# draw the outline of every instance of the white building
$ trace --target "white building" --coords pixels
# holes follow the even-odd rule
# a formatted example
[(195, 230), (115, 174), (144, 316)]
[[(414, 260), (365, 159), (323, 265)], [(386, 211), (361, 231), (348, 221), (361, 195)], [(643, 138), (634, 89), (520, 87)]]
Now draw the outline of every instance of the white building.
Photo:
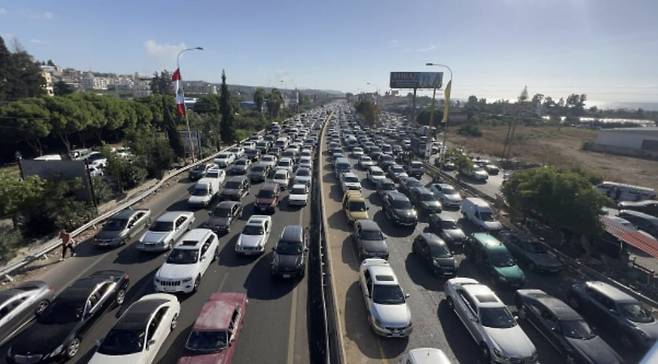
[(48, 96), (54, 96), (53, 78), (50, 72), (43, 70), (42, 69), (41, 75), (45, 82), (43, 86), (43, 88)]
[(638, 127), (634, 128), (623, 128), (603, 129), (599, 131), (594, 145), (594, 149), (607, 152), (631, 155), (658, 157), (658, 127)]

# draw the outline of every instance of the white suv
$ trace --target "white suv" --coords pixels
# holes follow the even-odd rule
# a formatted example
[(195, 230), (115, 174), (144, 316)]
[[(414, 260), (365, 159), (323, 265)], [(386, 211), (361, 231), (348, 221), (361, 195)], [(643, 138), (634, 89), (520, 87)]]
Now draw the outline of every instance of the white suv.
[(518, 324), (506, 306), (488, 286), (479, 283), (476, 279), (458, 277), (446, 281), (444, 289), (448, 305), (460, 319), (474, 340), (480, 347), (481, 353), (486, 362), (505, 363), (537, 363), (537, 357), (536, 348)]
[(194, 292), (198, 289), (202, 275), (204, 275), (211, 263), (217, 257), (219, 245), (219, 240), (216, 234), (208, 229), (193, 229), (188, 232), (181, 238), (179, 243), (171, 250), (165, 262), (157, 271), (154, 278), (155, 291), (170, 293), (177, 292), (189, 293)]
[(386, 260), (377, 258), (364, 259), (361, 264), (359, 274), (360, 285), (368, 314), (368, 318), (370, 325), (376, 334), (388, 337), (406, 337), (412, 332), (411, 314), (406, 302), (408, 295), (404, 293), (398, 282), (396, 275)]
[(263, 253), (271, 232), (272, 222), (271, 216), (263, 215), (252, 215), (247, 222), (242, 232), (239, 236), (235, 245), (235, 249), (236, 253), (246, 255), (257, 255)]

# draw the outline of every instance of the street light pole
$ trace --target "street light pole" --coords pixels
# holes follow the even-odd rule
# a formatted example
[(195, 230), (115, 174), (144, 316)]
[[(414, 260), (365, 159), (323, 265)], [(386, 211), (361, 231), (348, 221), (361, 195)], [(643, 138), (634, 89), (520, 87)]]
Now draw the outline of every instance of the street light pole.
[[(186, 124), (187, 131), (193, 163), (196, 162), (195, 153), (194, 143), (192, 138), (189, 121), (187, 113), (185, 104), (185, 100), (183, 98), (183, 107)], [(177, 55), (177, 68), (180, 73), (180, 58), (182, 54), (188, 51), (199, 50), (203, 50), (203, 47), (192, 47), (194, 48), (189, 48), (181, 50)], [(180, 82), (179, 86), (184, 96), (182, 76)]]
[[(443, 140), (440, 153), (440, 165), (442, 169), (445, 162), (445, 156), (447, 152), (447, 144), (448, 122), (448, 115), (444, 115), (445, 125), (444, 124)], [(450, 77), (449, 84), (451, 85), (453, 78), (453, 73), (450, 67), (446, 65), (437, 63), (427, 62), (425, 66), (431, 66), (442, 67), (446, 68), (449, 72)], [(432, 114), (429, 120), (433, 121), (434, 104), (434, 100), (435, 94), (436, 89), (434, 89), (433, 101), (432, 106)], [(448, 103), (450, 102), (449, 97), (444, 100), (444, 102)], [(434, 136), (436, 136), (437, 128), (434, 132)]]

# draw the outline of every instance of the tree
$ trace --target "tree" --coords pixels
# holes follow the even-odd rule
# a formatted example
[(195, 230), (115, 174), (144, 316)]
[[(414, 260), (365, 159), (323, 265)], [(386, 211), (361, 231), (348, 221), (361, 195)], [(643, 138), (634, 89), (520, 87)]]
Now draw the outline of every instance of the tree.
[(49, 58), (46, 64), (49, 66), (54, 67), (56, 66), (52, 60), (50, 59)]
[(473, 120), (476, 114), (480, 109), (480, 107), (477, 96), (473, 95), (469, 96), (466, 103), (464, 107), (464, 109), (467, 115), (467, 118), (469, 121)]
[(259, 87), (255, 90), (253, 97), (253, 100), (255, 104), (256, 108), (256, 110), (260, 113), (262, 112), (263, 106), (265, 102), (265, 92), (263, 88)]
[(183, 142), (179, 132), (178, 132), (176, 124), (171, 112), (167, 107), (165, 103), (166, 98), (161, 96), (162, 106), (164, 113), (164, 117), (163, 128), (167, 135), (171, 148), (176, 156), (183, 158), (185, 155), (185, 147), (183, 146)]
[(219, 95), (205, 95), (198, 98), (197, 102), (193, 105), (193, 111), (196, 113), (200, 113), (218, 115), (220, 110), (219, 104), (220, 100)]
[(49, 121), (50, 115), (45, 102), (42, 98), (25, 98), (20, 100), (10, 103), (0, 109), (0, 130), (4, 129), (3, 126), (7, 129), (3, 135), (11, 135), (11, 139), (23, 142), (29, 146), (34, 152), (40, 155), (43, 151), (41, 140), (49, 135), (52, 130), (52, 126)]
[(529, 97), (527, 86), (524, 86), (524, 87), (521, 93), (518, 98), (518, 102), (521, 103), (527, 102)]
[(373, 101), (368, 99), (365, 99), (358, 102), (355, 106), (356, 111), (362, 116), (364, 120), (369, 126), (373, 127), (377, 126), (379, 119), (379, 109), (377, 105)]
[(47, 108), (49, 112), (50, 116), (49, 120), (53, 131), (60, 140), (66, 149), (68, 154), (71, 150), (72, 143), (71, 136), (81, 131), (87, 127), (90, 121), (81, 108), (79, 103), (74, 102), (70, 96), (53, 96), (45, 99)]
[(540, 93), (538, 93), (532, 96), (531, 103), (534, 105), (541, 105), (544, 98), (544, 95)]
[(34, 97), (44, 94), (44, 89), (45, 81), (41, 75), (41, 70), (39, 64), (24, 50), (20, 46), (16, 46), (16, 51), (12, 53), (8, 51), (3, 40), (0, 36), (0, 101), (12, 101), (27, 97)]
[(0, 217), (5, 218), (11, 218), (15, 228), (17, 225), (18, 217), (22, 208), (29, 201), (37, 201), (42, 197), (45, 184), (44, 180), (36, 176), (31, 176), (23, 180), (19, 176), (10, 174), (3, 171), (0, 175), (0, 200), (4, 202), (0, 206)]
[(172, 75), (166, 70), (162, 70), (159, 75), (156, 71), (150, 83), (150, 87), (152, 94), (165, 95), (174, 95), (174, 90), (172, 84)]
[(234, 118), (230, 94), (226, 81), (226, 75), (223, 69), (221, 78), (222, 80), (220, 91), (220, 103), (219, 101), (221, 115), (220, 132), (222, 140), (225, 144), (229, 144), (236, 140), (235, 139)]
[(54, 94), (57, 96), (62, 96), (70, 94), (74, 92), (75, 90), (72, 86), (61, 80), (60, 80), (56, 82), (55, 82), (53, 86)]
[(284, 102), (283, 96), (279, 90), (275, 88), (273, 88), (270, 93), (267, 97), (267, 105), (268, 113), (271, 118), (275, 118), (278, 117)]

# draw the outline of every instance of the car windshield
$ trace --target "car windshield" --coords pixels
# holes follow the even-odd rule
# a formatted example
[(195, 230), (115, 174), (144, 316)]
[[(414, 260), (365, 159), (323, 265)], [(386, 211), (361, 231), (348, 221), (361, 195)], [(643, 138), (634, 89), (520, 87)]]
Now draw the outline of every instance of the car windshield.
[(297, 176), (310, 176), (310, 170), (303, 168), (305, 169), (299, 169), (296, 173)]
[(194, 167), (193, 166), (193, 171), (197, 172), (201, 172), (205, 171), (206, 166), (204, 165), (198, 165)]
[(275, 192), (273, 190), (269, 189), (263, 189), (259, 191), (256, 197), (259, 198), (272, 198), (275, 196)]
[(362, 230), (360, 234), (360, 238), (364, 240), (384, 240), (384, 238), (381, 231), (377, 230)]
[(450, 251), (446, 245), (440, 244), (434, 244), (430, 245), (430, 250), (432, 257), (443, 258), (452, 256), (452, 255)]
[(262, 235), (264, 234), (264, 230), (262, 226), (258, 225), (248, 225), (244, 227), (243, 234), (246, 235)]
[(283, 160), (279, 161), (277, 165), (283, 167), (288, 167), (291, 163), (291, 161), (287, 160)]
[(103, 230), (108, 231), (119, 231), (124, 229), (127, 223), (127, 219), (122, 219), (115, 218), (108, 220), (108, 222), (103, 226)]
[(173, 230), (173, 222), (171, 221), (157, 221), (150, 227), (149, 231), (159, 232), (164, 232)]
[(350, 201), (349, 204), (349, 210), (352, 211), (366, 211), (366, 205), (364, 201)]
[(570, 321), (561, 321), (560, 325), (562, 333), (567, 337), (577, 339), (591, 339), (595, 336), (588, 324), (583, 320), (574, 320)]
[(254, 166), (251, 168), (251, 172), (260, 173), (264, 171), (265, 171), (265, 167), (260, 165), (256, 165), (258, 166)]
[(185, 345), (186, 349), (193, 351), (212, 352), (219, 351), (227, 347), (229, 339), (228, 332), (223, 330), (215, 331), (201, 331), (194, 330), (190, 334)]
[(480, 316), (481, 324), (486, 327), (495, 328), (510, 328), (516, 326), (516, 323), (512, 315), (507, 308), (503, 307), (480, 307)]
[(509, 253), (508, 251), (504, 250), (496, 250), (489, 253), (489, 258), (493, 266), (498, 267), (510, 267), (515, 265), (515, 261)]
[(237, 166), (244, 166), (248, 164), (248, 161), (246, 160), (241, 160), (243, 159), (236, 161), (235, 164)]
[(231, 215), (231, 208), (223, 207), (216, 207), (213, 211), (213, 216), (220, 217), (230, 217)]
[(172, 264), (192, 264), (197, 262), (198, 258), (198, 250), (190, 249), (173, 249), (169, 255), (167, 259), (167, 263)]
[(394, 209), (410, 209), (413, 207), (412, 206), (409, 200), (403, 199), (399, 199), (397, 200), (393, 200), (391, 204)]
[(443, 220), (441, 223), (441, 225), (442, 229), (453, 230), (453, 229), (457, 229), (459, 228), (457, 225), (455, 221), (449, 220)]
[(493, 214), (490, 212), (485, 212), (481, 211), (480, 210), (479, 215), (482, 221), (490, 221), (488, 222), (494, 221)]
[(344, 181), (348, 183), (358, 183), (359, 181), (358, 177), (354, 176), (344, 176)]
[(225, 186), (225, 189), (238, 189), (241, 187), (241, 183), (238, 181), (228, 181)]
[(283, 180), (288, 179), (288, 175), (285, 173), (276, 173), (273, 178), (273, 179), (278, 180)]
[(143, 330), (129, 330), (113, 329), (107, 335), (98, 349), (99, 353), (112, 356), (125, 355), (142, 352), (145, 339), (145, 334)]
[(79, 321), (81, 319), (85, 302), (82, 300), (71, 300), (64, 298), (59, 299), (55, 299), (38, 318), (37, 321), (42, 324), (65, 324)]
[(210, 171), (206, 173), (206, 177), (209, 178), (219, 178), (220, 174), (218, 171)]
[(305, 188), (303, 187), (296, 187), (291, 189), (290, 194), (305, 194), (307, 193)]
[(208, 190), (209, 191), (207, 186), (197, 186), (192, 190), (191, 195), (196, 196), (205, 196), (208, 194)]
[(624, 316), (631, 321), (641, 323), (649, 323), (655, 320), (652, 314), (646, 309), (638, 303), (621, 303), (620, 306), (621, 311)]
[(302, 251), (302, 244), (299, 242), (283, 240), (280, 240), (276, 247), (276, 251), (278, 254), (291, 255), (299, 255)]
[(362, 162), (369, 162), (373, 160), (369, 157), (365, 156), (363, 157), (361, 157), (360, 160)]
[(405, 302), (405, 297), (401, 289), (398, 285), (379, 285), (375, 284), (373, 288), (372, 298), (374, 303), (387, 305), (404, 304)]
[(404, 171), (403, 167), (399, 166), (393, 166), (391, 169), (393, 173), (399, 173), (404, 172)]

